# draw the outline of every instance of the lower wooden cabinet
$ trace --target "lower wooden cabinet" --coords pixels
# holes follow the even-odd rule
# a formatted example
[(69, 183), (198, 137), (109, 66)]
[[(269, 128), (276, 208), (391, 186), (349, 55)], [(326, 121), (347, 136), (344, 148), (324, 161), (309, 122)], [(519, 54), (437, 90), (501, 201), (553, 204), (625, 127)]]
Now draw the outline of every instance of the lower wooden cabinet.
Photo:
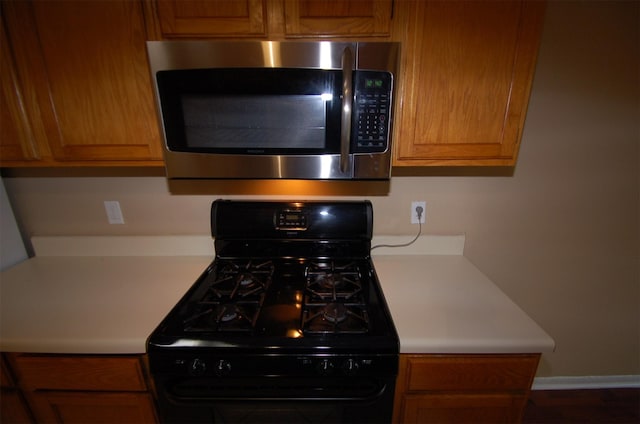
[(9, 369), (3, 355), (0, 354), (0, 423), (9, 424), (18, 424), (33, 423), (32, 416), (20, 391), (16, 384), (12, 373)]
[[(2, 423), (127, 423), (154, 423), (158, 421), (149, 385), (143, 355), (56, 355), (3, 353), (2, 357), (2, 394), (0, 408)], [(400, 368), (396, 389), (394, 411), (394, 423), (520, 423), (539, 360), (540, 354), (488, 355), (404, 355), (400, 355)]]
[[(30, 412), (38, 423), (76, 423), (80, 424), (103, 423), (157, 423), (153, 397), (149, 390), (142, 356), (135, 355), (117, 356), (71, 355), (47, 355), (6, 353), (5, 356), (13, 374), (21, 395), (25, 398)], [(3, 418), (5, 406), (3, 402)]]
[(108, 424), (115, 423), (152, 423), (156, 422), (154, 407), (151, 396), (146, 393), (117, 393), (97, 392), (99, 393), (56, 391), (36, 391), (28, 396), (31, 407), (38, 422), (55, 423), (75, 423), (79, 424), (100, 423)]
[(17, 424), (34, 423), (29, 410), (23, 398), (18, 390), (12, 389), (2, 388), (0, 394), (0, 422), (7, 424)]
[(516, 355), (401, 355), (394, 409), (394, 423), (492, 423), (520, 423), (539, 360), (540, 354)]

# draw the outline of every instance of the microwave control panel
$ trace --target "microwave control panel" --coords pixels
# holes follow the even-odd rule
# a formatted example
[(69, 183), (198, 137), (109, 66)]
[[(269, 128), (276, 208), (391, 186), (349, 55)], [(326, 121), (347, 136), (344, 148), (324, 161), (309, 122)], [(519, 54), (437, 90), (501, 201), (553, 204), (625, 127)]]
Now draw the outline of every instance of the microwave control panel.
[(389, 72), (365, 71), (355, 71), (354, 88), (355, 97), (353, 113), (352, 142), (352, 151), (359, 153), (382, 152), (387, 151), (390, 132), (392, 77)]

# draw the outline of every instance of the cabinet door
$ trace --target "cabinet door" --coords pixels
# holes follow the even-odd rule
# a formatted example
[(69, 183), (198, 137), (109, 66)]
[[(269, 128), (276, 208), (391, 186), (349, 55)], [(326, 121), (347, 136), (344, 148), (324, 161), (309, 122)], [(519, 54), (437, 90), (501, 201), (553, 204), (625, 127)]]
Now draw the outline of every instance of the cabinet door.
[(322, 36), (341, 36), (345, 37), (356, 36), (389, 36), (392, 16), (392, 0), (285, 0), (285, 32), (287, 37)]
[(7, 424), (30, 424), (32, 421), (30, 414), (22, 397), (18, 390), (4, 389), (0, 389), (0, 422)]
[(404, 415), (401, 421), (406, 424), (425, 424), (462, 423), (485, 424), (513, 423), (522, 421), (520, 411), (522, 411), (526, 402), (526, 397), (501, 394), (433, 394), (431, 395), (415, 395), (407, 396), (404, 400)]
[(20, 387), (37, 422), (58, 423), (155, 423), (156, 419), (153, 400), (144, 378), (142, 357), (135, 355), (113, 356), (91, 355), (70, 355), (7, 354)]
[(7, 424), (28, 424), (32, 423), (31, 415), (19, 391), (15, 386), (14, 380), (5, 362), (4, 356), (0, 353), (0, 422)]
[(128, 0), (92, 1), (65, 0), (61, 1), (3, 2), (3, 11), (19, 74), (23, 83), (28, 84), (37, 95), (36, 101), (41, 116), (30, 115), (32, 127), (42, 127), (54, 160), (95, 163), (102, 161), (138, 161), (161, 160), (161, 146), (144, 43), (146, 39), (142, 3)]
[(266, 36), (267, 29), (265, 17), (266, 11), (266, 0), (157, 0), (157, 12), (159, 19), (162, 36), (166, 38), (196, 36), (211, 36), (262, 37)]
[(39, 155), (34, 136), (27, 115), (22, 87), (18, 77), (12, 51), (6, 32), (3, 17), (0, 21), (0, 82), (1, 86), (0, 97), (0, 161), (19, 161), (37, 159)]
[(544, 2), (523, 0), (515, 1), (486, 0), (485, 1), (432, 1), (402, 2), (399, 33), (403, 42), (402, 84), (396, 126), (394, 166), (451, 165), (511, 165), (515, 164), (532, 82), (544, 11)]
[(430, 355), (411, 355), (401, 354), (394, 404), (394, 422), (411, 423), (511, 423), (520, 422), (540, 356), (539, 354), (510, 354)]
[(124, 423), (130, 424), (141, 423), (156, 423), (156, 418), (151, 395), (144, 393), (107, 393), (44, 391), (33, 393), (28, 397), (34, 413), (38, 422), (73, 424), (92, 424), (96, 423), (111, 424)]

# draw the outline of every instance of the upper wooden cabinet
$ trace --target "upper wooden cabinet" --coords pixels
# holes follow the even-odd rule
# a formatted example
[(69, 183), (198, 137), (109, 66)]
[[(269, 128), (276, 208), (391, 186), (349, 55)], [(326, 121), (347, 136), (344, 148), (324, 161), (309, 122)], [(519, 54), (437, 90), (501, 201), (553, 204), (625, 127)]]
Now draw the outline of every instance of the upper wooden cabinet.
[(238, 0), (234, 1), (222, 0), (146, 0), (148, 8), (157, 20), (158, 26), (153, 23), (149, 27), (159, 27), (156, 38), (201, 37), (249, 38), (267, 38), (272, 39), (310, 37), (389, 37), (391, 28), (392, 0)]
[(24, 161), (39, 159), (39, 150), (28, 117), (22, 87), (16, 67), (11, 47), (8, 40), (4, 21), (0, 19), (0, 81), (1, 85), (0, 100), (0, 159), (4, 161)]
[(392, 0), (285, 0), (285, 32), (288, 37), (321, 36), (335, 36), (339, 37), (362, 36), (379, 36), (384, 37), (390, 35), (392, 11)]
[(511, 166), (515, 164), (525, 119), (542, 27), (545, 3), (537, 0), (400, 1), (380, 0), (257, 0), (232, 2), (234, 7), (218, 5), (225, 1), (146, 0), (151, 17), (160, 22), (162, 29), (156, 38), (188, 37), (269, 38), (323, 37), (394, 40), (402, 42), (401, 69), (396, 79), (398, 85), (394, 125), (394, 167), (450, 166)]
[(389, 40), (402, 42), (395, 105), (393, 166), (398, 167), (494, 165), (509, 166), (515, 165), (526, 113), (544, 15), (544, 2), (533, 0), (404, 1), (380, 0), (139, 0), (84, 1), (80, 0), (22, 1), (2, 1), (0, 97), (0, 166), (152, 165), (162, 167), (162, 151), (145, 48), (146, 39), (182, 38), (283, 39), (291, 38)]
[(126, 0), (98, 1), (2, 1), (3, 34), (2, 63), (7, 72), (2, 72), (2, 132), (0, 165), (5, 166), (36, 165), (54, 166), (72, 164), (109, 164), (162, 165), (162, 153), (145, 50), (146, 34), (142, 3)]
[(402, 70), (400, 76), (400, 98), (396, 105), (394, 166), (461, 165), (515, 165), (523, 127), (536, 60), (544, 12), (544, 2), (534, 1), (422, 1), (398, 2), (396, 32), (402, 44)]
[(221, 36), (254, 37), (265, 37), (267, 33), (266, 0), (238, 0), (234, 1), (222, 0), (157, 0), (156, 5), (158, 18), (162, 36), (168, 38), (176, 37)]

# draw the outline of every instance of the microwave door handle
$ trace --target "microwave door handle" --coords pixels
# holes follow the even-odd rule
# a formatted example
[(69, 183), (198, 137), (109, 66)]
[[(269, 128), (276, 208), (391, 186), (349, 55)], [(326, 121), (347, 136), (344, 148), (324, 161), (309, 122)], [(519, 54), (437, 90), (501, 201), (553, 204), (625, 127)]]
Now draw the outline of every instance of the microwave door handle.
[(342, 74), (343, 78), (342, 95), (342, 110), (341, 133), (341, 142), (340, 169), (342, 173), (346, 173), (348, 169), (350, 148), (351, 126), (353, 95), (352, 70), (353, 60), (353, 54), (350, 47), (346, 47), (342, 56)]

